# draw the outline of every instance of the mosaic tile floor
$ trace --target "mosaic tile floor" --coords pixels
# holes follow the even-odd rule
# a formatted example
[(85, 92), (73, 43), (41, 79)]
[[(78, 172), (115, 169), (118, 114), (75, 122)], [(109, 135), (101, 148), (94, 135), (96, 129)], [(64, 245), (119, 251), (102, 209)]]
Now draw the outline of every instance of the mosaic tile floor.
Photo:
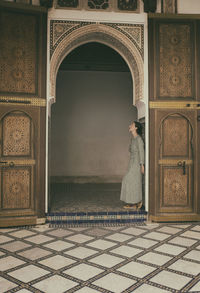
[(156, 224), (149, 223), (139, 226), (129, 225), (88, 227), (69, 227), (64, 229), (52, 228), (46, 224), (40, 226), (25, 228), (0, 229), (0, 292), (15, 292), (26, 293), (31, 292), (58, 293), (71, 292), (86, 293), (103, 292), (107, 293), (114, 292), (146, 292), (160, 293), (171, 292), (200, 292), (200, 223), (170, 224)]
[(51, 207), (50, 212), (80, 212), (109, 211), (116, 211), (123, 210), (124, 203), (120, 199), (121, 183), (107, 184), (63, 184), (51, 184)]

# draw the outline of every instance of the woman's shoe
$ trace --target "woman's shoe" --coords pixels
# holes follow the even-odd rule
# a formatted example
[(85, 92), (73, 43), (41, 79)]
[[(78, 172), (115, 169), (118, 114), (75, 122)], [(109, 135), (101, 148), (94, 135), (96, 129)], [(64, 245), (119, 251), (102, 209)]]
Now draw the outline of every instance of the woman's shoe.
[(138, 203), (137, 204), (137, 210), (139, 211), (142, 207), (143, 203), (142, 205), (142, 201)]

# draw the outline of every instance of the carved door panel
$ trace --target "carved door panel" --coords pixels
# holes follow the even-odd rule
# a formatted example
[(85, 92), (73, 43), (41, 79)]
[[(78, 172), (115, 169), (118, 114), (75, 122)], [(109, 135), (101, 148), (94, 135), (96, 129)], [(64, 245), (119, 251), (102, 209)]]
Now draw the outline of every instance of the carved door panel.
[(160, 136), (159, 134), (160, 142), (160, 149), (158, 161), (159, 171), (160, 176), (159, 181), (159, 185), (160, 189), (159, 192), (161, 195), (159, 205), (159, 212), (192, 212), (193, 206), (193, 194), (194, 190), (193, 185), (194, 178), (193, 177), (193, 169), (194, 165), (193, 154), (194, 144), (193, 137), (193, 128), (186, 116), (181, 113), (171, 113), (160, 122)]
[(151, 109), (150, 113), (151, 119), (156, 124), (156, 128), (150, 130), (151, 140), (150, 150), (154, 149), (153, 153), (150, 153), (150, 187), (151, 199), (150, 203), (151, 219), (158, 221), (179, 221), (196, 220), (200, 219), (199, 212), (198, 185), (197, 176), (198, 178), (198, 167), (199, 155), (197, 154), (198, 144), (197, 114), (195, 110), (173, 109), (174, 110), (158, 109)]
[(47, 9), (43, 7), (5, 1), (0, 1), (0, 227), (36, 224), (36, 223), (44, 221), (45, 213), (45, 148), (46, 98), (46, 41)]
[(180, 17), (175, 15), (171, 20), (164, 16), (159, 18), (156, 17), (149, 20), (149, 63), (150, 109), (150, 173), (149, 179), (150, 200), (149, 209), (150, 219), (157, 221), (192, 221), (200, 220), (200, 204), (199, 191), (200, 185), (198, 181), (200, 170), (200, 165), (199, 146), (200, 138), (198, 116), (198, 112), (200, 108), (200, 85), (197, 81), (199, 80), (200, 76), (199, 66), (200, 62), (200, 54), (198, 53), (200, 48), (200, 22), (196, 19)]
[(38, 171), (37, 164), (38, 166), (38, 153), (36, 149), (38, 132), (39, 127), (38, 122), (38, 109), (27, 109), (20, 106), (20, 108), (16, 106), (15, 108), (9, 111), (4, 111), (11, 107), (7, 106), (8, 107), (1, 107), (0, 114), (0, 200), (0, 210), (1, 226), (7, 223), (8, 227), (12, 221), (12, 223), (16, 221), (20, 224), (32, 224), (36, 223), (37, 209), (37, 200), (35, 184)]

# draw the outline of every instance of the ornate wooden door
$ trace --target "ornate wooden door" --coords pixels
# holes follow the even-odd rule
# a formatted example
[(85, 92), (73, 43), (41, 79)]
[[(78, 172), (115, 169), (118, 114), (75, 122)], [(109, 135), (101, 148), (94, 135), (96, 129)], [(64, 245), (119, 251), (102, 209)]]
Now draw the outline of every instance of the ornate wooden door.
[(38, 218), (44, 218), (45, 214), (44, 204), (45, 194), (45, 110), (46, 103), (45, 98), (45, 87), (46, 77), (45, 73), (46, 55), (46, 11), (43, 9), (20, 5), (12, 3), (0, 3), (0, 45), (1, 49), (0, 58), (0, 227), (22, 225), (36, 224)]
[(199, 86), (196, 81), (199, 79), (199, 71), (198, 66), (200, 59), (197, 53), (199, 46), (199, 20), (194, 20), (180, 19), (176, 16), (174, 19), (158, 18), (153, 18), (149, 20), (150, 76), (150, 183), (150, 219), (156, 221), (191, 221), (200, 219), (200, 205), (198, 176), (200, 171), (199, 142), (200, 138), (198, 118), (200, 106), (199, 100), (200, 94)]

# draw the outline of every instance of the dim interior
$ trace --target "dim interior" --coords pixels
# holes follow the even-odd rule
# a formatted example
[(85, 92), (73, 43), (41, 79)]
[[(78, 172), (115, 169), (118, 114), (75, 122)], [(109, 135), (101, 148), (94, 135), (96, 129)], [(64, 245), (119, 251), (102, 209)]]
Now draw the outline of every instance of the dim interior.
[(52, 105), (51, 112), (50, 143), (50, 190), (49, 211), (54, 212), (73, 212), (110, 211), (123, 209), (123, 204), (120, 200), (121, 181), (127, 169), (129, 157), (129, 151), (130, 135), (127, 128), (131, 122), (137, 119), (137, 109), (133, 105), (133, 80), (129, 69), (123, 58), (113, 49), (100, 43), (93, 42), (78, 47), (68, 54), (61, 64), (57, 75), (56, 88), (56, 103)]

